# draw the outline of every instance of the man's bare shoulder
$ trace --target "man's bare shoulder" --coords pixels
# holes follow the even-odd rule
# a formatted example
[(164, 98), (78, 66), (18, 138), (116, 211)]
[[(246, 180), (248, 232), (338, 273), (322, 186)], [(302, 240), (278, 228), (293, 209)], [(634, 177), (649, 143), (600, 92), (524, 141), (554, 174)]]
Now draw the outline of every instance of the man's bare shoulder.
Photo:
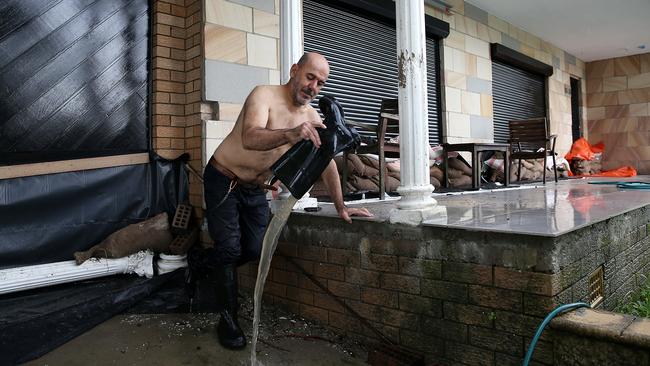
[(274, 98), (278, 96), (281, 91), (282, 86), (274, 85), (257, 85), (251, 92), (247, 100), (253, 100), (257, 101), (262, 100), (269, 100)]
[(320, 115), (317, 109), (310, 105), (306, 105), (309, 109), (310, 116), (315, 120), (316, 120), (320, 121), (321, 119)]

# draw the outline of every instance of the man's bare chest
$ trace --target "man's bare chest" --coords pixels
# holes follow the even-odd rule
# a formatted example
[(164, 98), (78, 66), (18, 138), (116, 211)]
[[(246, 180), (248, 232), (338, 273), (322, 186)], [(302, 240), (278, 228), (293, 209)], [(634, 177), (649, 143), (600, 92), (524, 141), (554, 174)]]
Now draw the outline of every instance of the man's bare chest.
[(292, 128), (296, 127), (305, 122), (316, 122), (313, 116), (313, 112), (306, 111), (304, 112), (297, 112), (291, 113), (286, 111), (272, 110), (269, 113), (269, 118), (267, 124), (267, 128), (272, 129), (279, 129)]

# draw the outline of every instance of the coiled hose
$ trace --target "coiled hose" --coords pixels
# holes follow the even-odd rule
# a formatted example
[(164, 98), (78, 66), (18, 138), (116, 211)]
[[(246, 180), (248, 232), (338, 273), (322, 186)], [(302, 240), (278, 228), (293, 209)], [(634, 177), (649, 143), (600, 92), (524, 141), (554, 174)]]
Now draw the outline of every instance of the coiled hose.
[(523, 362), (523, 366), (528, 366), (533, 354), (536, 344), (540, 337), (544, 329), (553, 318), (558, 314), (565, 311), (579, 308), (584, 307), (590, 307), (590, 305), (586, 303), (582, 302), (576, 302), (578, 303), (565, 304), (558, 307), (548, 314), (538, 328), (529, 346), (525, 357)]

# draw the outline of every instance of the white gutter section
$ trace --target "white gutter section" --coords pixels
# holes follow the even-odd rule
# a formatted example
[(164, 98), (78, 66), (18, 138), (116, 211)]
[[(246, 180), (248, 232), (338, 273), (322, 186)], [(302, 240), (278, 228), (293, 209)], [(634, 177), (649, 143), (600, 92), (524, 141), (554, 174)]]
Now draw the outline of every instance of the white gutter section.
[(153, 262), (154, 254), (150, 251), (141, 251), (132, 255), (116, 259), (92, 258), (78, 266), (74, 260), (45, 264), (12, 268), (0, 270), (0, 295), (15, 292), (59, 284), (118, 274), (128, 274), (133, 273), (150, 278), (154, 275)]
[(281, 83), (284, 84), (289, 80), (291, 66), (298, 61), (304, 52), (302, 20), (302, 0), (280, 0), (280, 59)]

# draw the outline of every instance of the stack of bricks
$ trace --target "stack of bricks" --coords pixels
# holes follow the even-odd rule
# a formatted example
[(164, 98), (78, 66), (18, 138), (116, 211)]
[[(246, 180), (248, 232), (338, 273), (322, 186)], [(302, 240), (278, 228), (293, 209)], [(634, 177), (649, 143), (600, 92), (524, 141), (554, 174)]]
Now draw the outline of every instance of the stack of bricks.
[[(152, 105), (152, 129), (153, 147), (158, 154), (167, 157), (175, 157), (185, 152), (190, 153), (190, 163), (197, 171), (201, 171), (201, 109), (202, 57), (201, 50), (202, 0), (166, 0), (153, 2), (152, 57), (153, 84)], [(202, 186), (196, 177), (190, 175), (190, 203), (195, 207), (202, 207)], [(197, 212), (199, 218), (202, 212)]]
[[(650, 263), (647, 209), (635, 211), (556, 238), (513, 234), (483, 233), (452, 229), (426, 227), (410, 228), (374, 222), (357, 222), (344, 228), (333, 218), (297, 215), (291, 218), (279, 244), (265, 288), (264, 304), (273, 304), (330, 327), (338, 333), (365, 341), (377, 341), (377, 335), (339, 302), (344, 303), (392, 341), (404, 347), (425, 354), (430, 361), (469, 365), (520, 365), (527, 347), (544, 317), (558, 305), (578, 301), (588, 301), (588, 276), (601, 265), (605, 268), (605, 309), (611, 309), (629, 292), (640, 285), (638, 278), (649, 273)], [(554, 365), (553, 332), (546, 331), (537, 345), (533, 360), (539, 364)], [(253, 288), (257, 264), (249, 264), (239, 271), (242, 288)], [(328, 289), (334, 297), (322, 290), (312, 279)]]

